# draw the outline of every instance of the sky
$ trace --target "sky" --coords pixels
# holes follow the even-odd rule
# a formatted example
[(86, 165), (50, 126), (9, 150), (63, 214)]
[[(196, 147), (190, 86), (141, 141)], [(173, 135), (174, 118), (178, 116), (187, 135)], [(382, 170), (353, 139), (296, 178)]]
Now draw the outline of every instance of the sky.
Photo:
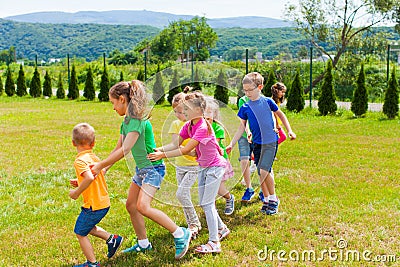
[(288, 0), (253, 0), (248, 2), (241, 0), (141, 0), (53, 0), (15, 0), (11, 2), (8, 0), (0, 0), (0, 18), (29, 13), (47, 11), (62, 11), (67, 12), (90, 11), (127, 10), (143, 10), (163, 12), (181, 15), (195, 15), (204, 16), (208, 18), (221, 18), (243, 16), (259, 16), (279, 19), (283, 19), (285, 4), (289, 2)]

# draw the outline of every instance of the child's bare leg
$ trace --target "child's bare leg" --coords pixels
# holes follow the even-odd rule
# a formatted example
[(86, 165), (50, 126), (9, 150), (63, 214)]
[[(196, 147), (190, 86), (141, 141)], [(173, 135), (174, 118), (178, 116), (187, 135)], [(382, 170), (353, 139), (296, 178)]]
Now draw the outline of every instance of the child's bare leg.
[(137, 206), (138, 196), (141, 189), (137, 184), (133, 183), (132, 182), (128, 193), (128, 197), (126, 203), (126, 208), (130, 216), (131, 222), (135, 231), (136, 235), (139, 241), (140, 240), (147, 239), (145, 224), (144, 219), (142, 215), (138, 210)]
[(94, 251), (89, 239), (87, 236), (83, 236), (76, 234), (77, 237), (81, 248), (87, 260), (94, 263), (96, 260), (94, 253)]
[(249, 160), (247, 159), (243, 159), (239, 161), (241, 162), (240, 163), (241, 169), (243, 173), (243, 178), (245, 182), (246, 186), (246, 188), (251, 188), (251, 179), (250, 175)]
[(160, 210), (151, 207), (150, 205), (157, 190), (157, 188), (153, 186), (147, 184), (143, 184), (138, 197), (137, 208), (140, 213), (144, 216), (152, 220), (160, 225), (165, 228), (172, 233), (176, 231), (178, 227), (165, 213)]
[[(271, 195), (275, 194), (275, 190), (274, 179), (272, 175), (267, 171), (262, 169), (260, 169), (260, 186), (262, 191), (264, 195), (264, 198), (267, 199), (269, 195)], [(272, 186), (271, 184), (272, 182)]]
[(94, 236), (102, 239), (106, 241), (107, 241), (111, 234), (106, 231), (102, 228), (98, 226), (96, 226), (90, 231), (89, 235), (90, 234)]
[(221, 183), (218, 191), (218, 195), (222, 196), (223, 197), (227, 200), (229, 200), (231, 196), (229, 191), (227, 189), (225, 185), (225, 181), (224, 181), (222, 182)]

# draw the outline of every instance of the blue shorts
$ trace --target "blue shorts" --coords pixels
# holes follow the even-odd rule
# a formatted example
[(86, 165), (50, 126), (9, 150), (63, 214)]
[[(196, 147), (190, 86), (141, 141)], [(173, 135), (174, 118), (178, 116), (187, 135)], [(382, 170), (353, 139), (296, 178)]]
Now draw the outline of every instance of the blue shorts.
[(267, 170), (265, 171), (271, 172), (273, 163), (277, 152), (278, 146), (277, 142), (272, 142), (274, 143), (264, 144), (254, 144), (254, 151), (253, 149), (254, 156), (254, 161), (257, 167), (258, 172), (260, 175), (260, 169)]
[(81, 212), (78, 217), (75, 224), (74, 233), (83, 236), (87, 236), (90, 232), (104, 217), (108, 212), (110, 208), (110, 207), (94, 211), (90, 208), (89, 209), (87, 208), (81, 207)]
[(239, 161), (246, 159), (249, 160), (251, 155), (251, 145), (245, 137), (241, 136), (239, 140), (238, 139), (239, 157)]
[(133, 177), (131, 181), (141, 187), (143, 183), (148, 184), (158, 189), (160, 189), (161, 184), (165, 175), (165, 171), (166, 169), (164, 164), (161, 164), (152, 166), (148, 167), (145, 167), (140, 169), (136, 168), (136, 173)]

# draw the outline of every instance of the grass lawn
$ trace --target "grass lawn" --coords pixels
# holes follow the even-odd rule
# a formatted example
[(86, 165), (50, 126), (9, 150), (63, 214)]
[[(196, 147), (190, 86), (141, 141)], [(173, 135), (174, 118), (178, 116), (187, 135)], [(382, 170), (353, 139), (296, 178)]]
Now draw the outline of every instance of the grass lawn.
[[(197, 207), (204, 228), (198, 239), (193, 241), (186, 256), (179, 263), (174, 260), (173, 238), (167, 231), (150, 220), (146, 220), (148, 235), (155, 249), (147, 254), (129, 255), (119, 253), (109, 261), (106, 256), (106, 246), (101, 240), (91, 237), (97, 258), (105, 266), (249, 266), (400, 266), (400, 206), (399, 183), (400, 125), (399, 120), (386, 120), (381, 113), (368, 113), (366, 118), (353, 119), (351, 113), (341, 110), (341, 116), (318, 117), (316, 110), (307, 109), (299, 114), (286, 113), (298, 138), (294, 141), (286, 141), (280, 147), (274, 167), (277, 193), (281, 200), (280, 213), (275, 216), (265, 216), (260, 213), (261, 203), (255, 198), (246, 206), (239, 202), (245, 188), (240, 183), (237, 145), (234, 150), (231, 160), (236, 176), (227, 182), (237, 199), (235, 213), (230, 216), (223, 215), (224, 201), (218, 199), (217, 207), (224, 221), (232, 231), (229, 237), (221, 243), (223, 251), (220, 255), (198, 255), (193, 252), (195, 246), (206, 242), (208, 237), (204, 213)], [(73, 228), (82, 200), (73, 201), (68, 197), (69, 179), (74, 177), (73, 162), (76, 152), (71, 143), (71, 132), (74, 125), (80, 122), (87, 122), (95, 127), (97, 141), (94, 152), (101, 158), (105, 158), (114, 147), (118, 138), (121, 119), (113, 110), (110, 103), (6, 97), (0, 98), (0, 266), (69, 266), (85, 261), (74, 233)], [(136, 241), (134, 232), (124, 205), (131, 175), (123, 159), (108, 172), (107, 179), (113, 207), (100, 225), (107, 230), (126, 237), (122, 247), (126, 248)], [(167, 162), (168, 172), (161, 189), (156, 195), (154, 206), (164, 211), (179, 225), (185, 226), (183, 213), (175, 198), (175, 180), (173, 163)], [(154, 108), (151, 118), (158, 146), (169, 141), (167, 131), (173, 115), (169, 106)], [(236, 111), (224, 107), (222, 119), (232, 137), (237, 126)], [(254, 185), (258, 187), (258, 178), (253, 176)]]

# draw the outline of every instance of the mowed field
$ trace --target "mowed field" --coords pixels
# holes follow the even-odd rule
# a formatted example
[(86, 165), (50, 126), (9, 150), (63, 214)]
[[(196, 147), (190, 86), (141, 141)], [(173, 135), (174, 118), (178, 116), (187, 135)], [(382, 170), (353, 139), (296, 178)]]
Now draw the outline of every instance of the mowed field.
[[(368, 113), (366, 118), (354, 119), (349, 111), (340, 109), (337, 116), (320, 117), (317, 110), (307, 109), (298, 114), (286, 113), (298, 138), (294, 141), (286, 141), (280, 146), (274, 167), (277, 193), (281, 201), (280, 212), (275, 216), (266, 216), (260, 213), (261, 203), (255, 198), (248, 204), (239, 203), (245, 187), (241, 183), (237, 146), (230, 157), (236, 175), (227, 182), (236, 198), (236, 210), (232, 216), (223, 215), (224, 201), (218, 199), (216, 203), (222, 218), (231, 230), (229, 237), (222, 242), (222, 254), (200, 256), (193, 252), (196, 246), (207, 242), (208, 235), (204, 215), (200, 207), (196, 207), (204, 227), (198, 239), (193, 241), (186, 256), (179, 262), (174, 261), (174, 248), (172, 235), (151, 220), (146, 220), (147, 232), (155, 250), (139, 255), (117, 253), (110, 261), (106, 256), (107, 248), (102, 240), (91, 238), (98, 260), (105, 266), (356, 266), (400, 266), (400, 184), (400, 120), (387, 120), (380, 112)], [(81, 198), (75, 201), (68, 197), (70, 178), (74, 178), (73, 162), (77, 152), (71, 142), (71, 132), (74, 125), (81, 122), (89, 122), (96, 130), (96, 145), (94, 151), (101, 158), (105, 158), (115, 146), (122, 118), (114, 112), (110, 103), (9, 97), (1, 96), (0, 101), (0, 266), (69, 266), (86, 261), (72, 230), (82, 202)], [(132, 175), (125, 160), (121, 160), (106, 174), (112, 207), (100, 225), (108, 231), (125, 237), (122, 249), (137, 241), (124, 204)], [(153, 204), (166, 213), (179, 225), (186, 225), (183, 213), (175, 197), (176, 184), (173, 161), (167, 161), (167, 174)], [(154, 107), (151, 119), (158, 146), (170, 141), (167, 131), (174, 117), (169, 105)], [(233, 136), (237, 126), (236, 111), (229, 108), (221, 108), (223, 122), (227, 130), (227, 139)], [(258, 193), (258, 179), (255, 174), (252, 179)], [(192, 188), (193, 196), (196, 202), (196, 188)]]

